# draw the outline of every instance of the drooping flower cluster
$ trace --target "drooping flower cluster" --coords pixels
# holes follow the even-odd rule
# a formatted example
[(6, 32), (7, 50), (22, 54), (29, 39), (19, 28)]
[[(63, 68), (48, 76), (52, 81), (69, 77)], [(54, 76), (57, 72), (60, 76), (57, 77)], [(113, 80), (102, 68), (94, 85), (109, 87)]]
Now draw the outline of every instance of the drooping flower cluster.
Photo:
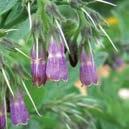
[[(32, 75), (33, 83), (39, 86), (42, 84), (45, 84), (47, 78), (48, 79), (55, 81), (64, 80), (65, 82), (68, 78), (68, 75), (67, 64), (64, 52), (64, 47), (63, 43), (59, 42), (57, 42), (52, 36), (51, 38), (48, 50), (48, 55), (47, 64), (46, 61), (46, 55), (44, 50), (41, 45), (37, 47), (40, 49), (36, 49), (35, 45), (33, 46), (31, 54), (32, 62), (31, 68), (32, 72)], [(40, 42), (39, 44), (41, 44)]]
[[(57, 81), (64, 80), (64, 81), (68, 80), (68, 70), (66, 58), (64, 50), (64, 45), (62, 42), (58, 41), (52, 36), (50, 41), (48, 49), (48, 53), (47, 62), (46, 61), (46, 54), (44, 54), (44, 48), (43, 50), (41, 45), (39, 49), (35, 49), (35, 45), (33, 46), (31, 54), (32, 62), (32, 67), (31, 65), (33, 83), (37, 85), (45, 84), (47, 78), (47, 80), (50, 80)], [(82, 51), (80, 55), (80, 79), (82, 83), (82, 85), (88, 85), (86, 86), (97, 83), (97, 75), (95, 65), (93, 58), (90, 53), (86, 54), (85, 50), (83, 48)], [(73, 58), (75, 57), (77, 58), (78, 53), (75, 53), (76, 56), (73, 56), (72, 59), (75, 63), (74, 63), (76, 66), (77, 62), (75, 62)], [(72, 54), (74, 54), (74, 52), (73, 50)], [(37, 52), (37, 57), (36, 55)], [(77, 60), (76, 58), (75, 60)]]

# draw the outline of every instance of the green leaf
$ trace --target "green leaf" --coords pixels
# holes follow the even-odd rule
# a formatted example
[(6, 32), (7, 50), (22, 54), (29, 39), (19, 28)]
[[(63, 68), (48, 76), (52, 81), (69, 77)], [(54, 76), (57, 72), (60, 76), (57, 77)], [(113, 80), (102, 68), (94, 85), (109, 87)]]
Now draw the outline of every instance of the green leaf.
[(10, 9), (16, 4), (17, 0), (0, 0), (0, 15), (4, 14), (6, 12)]
[(16, 5), (13, 7), (8, 15), (4, 24), (5, 26), (10, 27), (13, 25), (17, 25), (15, 24), (22, 22), (24, 19), (25, 21), (26, 16), (27, 18), (27, 13), (23, 6), (22, 5), (22, 4), (19, 0)]
[(18, 30), (8, 33), (7, 38), (13, 41), (17, 42), (22, 39), (25, 38), (25, 35), (26, 37), (29, 32), (29, 23), (28, 19), (24, 21), (23, 22), (18, 24), (12, 27), (15, 29), (16, 29)]
[(103, 65), (108, 56), (109, 55), (105, 52), (99, 51), (95, 51), (94, 57), (96, 66), (99, 67)]

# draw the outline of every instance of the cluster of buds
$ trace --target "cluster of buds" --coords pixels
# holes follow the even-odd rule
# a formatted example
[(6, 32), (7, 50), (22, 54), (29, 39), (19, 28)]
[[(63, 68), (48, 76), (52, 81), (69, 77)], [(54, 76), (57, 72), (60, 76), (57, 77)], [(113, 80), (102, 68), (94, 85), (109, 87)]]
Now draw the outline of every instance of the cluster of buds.
[[(10, 106), (8, 107), (10, 112), (12, 123), (15, 125), (26, 125), (28, 122), (29, 118), (29, 114), (25, 105), (22, 93), (19, 91), (18, 90), (14, 96), (10, 95), (10, 102), (9, 100)], [(7, 115), (6, 111), (6, 107), (5, 105), (6, 105), (4, 101), (2, 103), (1, 101), (0, 110), (0, 129), (5, 129), (6, 127), (6, 113)]]
[[(52, 36), (50, 40), (49, 46), (48, 49), (48, 57), (44, 57), (47, 55), (40, 42), (38, 44), (38, 48), (37, 50), (34, 43), (34, 45), (31, 52), (32, 66), (31, 64), (32, 76), (33, 84), (35, 84), (38, 86), (42, 85), (40, 84), (45, 84), (46, 80), (59, 81), (61, 80), (66, 81), (68, 80), (68, 70), (66, 57), (64, 49), (65, 49), (64, 46), (63, 42), (62, 42), (58, 40)], [(96, 69), (95, 65), (94, 60), (90, 53), (88, 54), (87, 55), (84, 49), (82, 49), (82, 51), (80, 55), (80, 79), (83, 85), (87, 85), (96, 84), (97, 82), (97, 76)], [(73, 58), (77, 58), (77, 57), (77, 53), (74, 53), (74, 51), (71, 53), (76, 55), (76, 56), (72, 56), (72, 58), (69, 60), (78, 60), (76, 59), (71, 59)]]
[(64, 51), (64, 44), (60, 42), (57, 42), (52, 36), (51, 38), (48, 50), (48, 54), (47, 63), (46, 62), (46, 55), (47, 55), (44, 49), (43, 48), (42, 44), (40, 42), (37, 44), (37, 48), (34, 46), (36, 46), (34, 43), (34, 45), (31, 52), (32, 63), (31, 67), (32, 75), (33, 84), (40, 86), (41, 84), (45, 84), (47, 78), (48, 79), (55, 81), (64, 80), (65, 82), (68, 78), (68, 72), (66, 59)]

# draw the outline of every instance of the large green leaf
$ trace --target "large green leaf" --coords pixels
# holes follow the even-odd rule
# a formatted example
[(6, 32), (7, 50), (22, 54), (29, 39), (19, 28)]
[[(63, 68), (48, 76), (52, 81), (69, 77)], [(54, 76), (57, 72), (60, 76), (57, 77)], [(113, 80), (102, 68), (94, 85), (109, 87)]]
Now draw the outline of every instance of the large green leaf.
[(7, 38), (12, 40), (13, 41), (17, 42), (22, 39), (25, 38), (26, 34), (27, 35), (29, 31), (29, 23), (28, 19), (26, 20), (21, 23), (14, 26), (12, 27), (17, 30), (9, 33), (8, 32)]
[(6, 12), (10, 9), (16, 4), (17, 0), (0, 0), (0, 15), (4, 14)]
[(95, 63), (97, 67), (98, 67), (102, 66), (105, 62), (106, 58), (107, 60), (108, 54), (108, 53), (100, 51), (97, 51), (96, 49), (94, 56)]

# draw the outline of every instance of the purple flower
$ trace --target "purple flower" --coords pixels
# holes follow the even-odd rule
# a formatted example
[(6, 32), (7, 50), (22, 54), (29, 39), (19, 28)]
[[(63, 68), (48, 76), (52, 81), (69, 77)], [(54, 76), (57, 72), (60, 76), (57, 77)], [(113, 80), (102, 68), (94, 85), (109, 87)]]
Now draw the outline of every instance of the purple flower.
[(119, 66), (123, 65), (124, 61), (123, 62), (122, 58), (116, 58), (115, 63)]
[(98, 80), (97, 76), (96, 69), (93, 58), (90, 54), (86, 54), (85, 50), (83, 49), (81, 53), (80, 62), (80, 79), (83, 85), (88, 85), (86, 86), (93, 84), (97, 84), (97, 80)]
[(36, 44), (34, 44), (31, 52), (31, 59), (32, 57), (31, 66), (32, 76), (33, 84), (37, 85), (38, 86), (42, 85), (40, 84), (45, 84), (47, 78), (46, 77), (46, 54), (43, 48), (41, 43), (36, 46)]
[(61, 43), (59, 43), (54, 39), (52, 37), (49, 45), (48, 54), (48, 60), (46, 70), (47, 77), (52, 80), (57, 81), (62, 80), (66, 81), (68, 78), (68, 72), (66, 60), (64, 52), (64, 45)]
[(3, 104), (1, 104), (0, 107), (0, 129), (5, 129), (6, 123), (5, 114), (5, 110)]
[(26, 107), (24, 101), (22, 94), (18, 91), (17, 91), (14, 97), (12, 96), (10, 96), (10, 110), (12, 123), (15, 125), (26, 125), (27, 124), (29, 119), (29, 115)]
[(124, 63), (123, 59), (120, 57), (115, 57), (114, 62), (112, 65), (112, 68), (115, 69), (120, 68)]

